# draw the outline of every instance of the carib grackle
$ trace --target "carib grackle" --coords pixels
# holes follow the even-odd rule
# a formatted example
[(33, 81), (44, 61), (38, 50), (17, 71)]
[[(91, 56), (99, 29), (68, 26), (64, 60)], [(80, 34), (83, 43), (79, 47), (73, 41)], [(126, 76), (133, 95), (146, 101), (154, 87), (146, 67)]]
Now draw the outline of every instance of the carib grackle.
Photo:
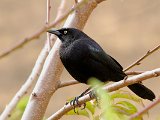
[[(60, 39), (62, 43), (59, 50), (60, 58), (63, 64), (72, 77), (76, 80), (82, 83), (87, 83), (88, 78), (94, 77), (98, 79), (103, 82), (112, 81), (116, 82), (124, 79), (127, 75), (123, 72), (123, 68), (122, 67), (114, 58), (109, 55), (102, 49), (98, 43), (97, 43), (91, 38), (83, 32), (77, 29), (73, 28), (61, 28), (63, 29), (55, 30), (49, 30), (48, 32), (56, 35)], [(128, 88), (141, 98), (151, 100), (151, 101), (156, 98), (153, 92), (149, 89), (143, 85), (139, 83), (134, 83), (136, 84), (128, 85)]]

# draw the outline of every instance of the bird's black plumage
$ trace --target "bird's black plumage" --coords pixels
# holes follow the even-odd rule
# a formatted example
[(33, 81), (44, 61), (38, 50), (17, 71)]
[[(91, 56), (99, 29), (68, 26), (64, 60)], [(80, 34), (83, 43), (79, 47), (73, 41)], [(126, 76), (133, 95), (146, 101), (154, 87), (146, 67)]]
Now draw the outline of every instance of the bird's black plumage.
[[(127, 76), (126, 75), (123, 71), (123, 67), (113, 58), (110, 55), (106, 54), (104, 50), (91, 38), (83, 32), (77, 29), (73, 28), (61, 28), (63, 29), (55, 30), (49, 30), (50, 33), (54, 34), (59, 37), (59, 38), (62, 42), (59, 52), (60, 52), (60, 58), (63, 64), (72, 77), (76, 79), (78, 81), (82, 83), (87, 83), (87, 81), (90, 77), (94, 77), (102, 81), (102, 82), (111, 81), (117, 82), (125, 78)], [(135, 83), (137, 84), (130, 85), (128, 86), (133, 92), (139, 96), (144, 99), (153, 100), (155, 97), (154, 93), (149, 89), (143, 85), (139, 83)]]

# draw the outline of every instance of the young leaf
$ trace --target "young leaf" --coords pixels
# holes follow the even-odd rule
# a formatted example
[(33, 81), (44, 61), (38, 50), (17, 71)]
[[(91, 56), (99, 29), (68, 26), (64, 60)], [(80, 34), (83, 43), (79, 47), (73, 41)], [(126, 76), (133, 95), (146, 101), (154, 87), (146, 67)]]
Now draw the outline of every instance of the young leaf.
[(90, 82), (92, 86), (96, 87), (95, 89), (98, 96), (99, 99), (100, 97), (100, 106), (102, 113), (100, 116), (100, 120), (120, 120), (119, 116), (118, 115), (115, 110), (114, 110), (112, 106), (112, 102), (110, 96), (106, 91), (101, 88), (102, 83), (95, 79), (91, 79)]
[(29, 98), (28, 96), (24, 97), (23, 97), (17, 105), (10, 118), (8, 119), (11, 120), (20, 120), (25, 109), (28, 102)]
[(27, 97), (23, 97), (21, 101), (20, 99), (20, 101), (17, 105), (16, 109), (21, 109), (19, 110), (24, 111), (28, 102), (29, 98), (28, 95)]
[(134, 94), (131, 94), (130, 92), (122, 90), (119, 90), (115, 91), (115, 92), (111, 94), (111, 97), (113, 100), (117, 98), (123, 98), (134, 101), (138, 103), (141, 103), (142, 101), (142, 99)]
[(128, 109), (128, 113), (129, 115), (133, 114), (137, 112), (137, 108), (132, 104), (130, 102), (124, 101), (120, 101), (115, 104), (117, 105), (123, 105), (121, 106), (127, 109)]

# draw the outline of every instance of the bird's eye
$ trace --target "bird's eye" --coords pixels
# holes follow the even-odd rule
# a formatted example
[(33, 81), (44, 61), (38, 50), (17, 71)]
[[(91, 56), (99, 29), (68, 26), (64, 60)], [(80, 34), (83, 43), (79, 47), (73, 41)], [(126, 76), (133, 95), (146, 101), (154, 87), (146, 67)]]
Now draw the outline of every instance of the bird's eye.
[(65, 36), (66, 35), (68, 31), (66, 29), (64, 32)]

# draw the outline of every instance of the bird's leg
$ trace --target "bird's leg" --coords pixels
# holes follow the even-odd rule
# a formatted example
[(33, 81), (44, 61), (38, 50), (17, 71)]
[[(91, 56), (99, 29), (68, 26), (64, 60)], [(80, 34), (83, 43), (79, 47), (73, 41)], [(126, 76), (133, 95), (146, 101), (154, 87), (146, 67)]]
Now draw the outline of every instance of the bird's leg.
[(90, 87), (84, 91), (79, 97), (81, 97), (89, 93), (91, 92), (89, 92), (91, 89), (91, 87)]

